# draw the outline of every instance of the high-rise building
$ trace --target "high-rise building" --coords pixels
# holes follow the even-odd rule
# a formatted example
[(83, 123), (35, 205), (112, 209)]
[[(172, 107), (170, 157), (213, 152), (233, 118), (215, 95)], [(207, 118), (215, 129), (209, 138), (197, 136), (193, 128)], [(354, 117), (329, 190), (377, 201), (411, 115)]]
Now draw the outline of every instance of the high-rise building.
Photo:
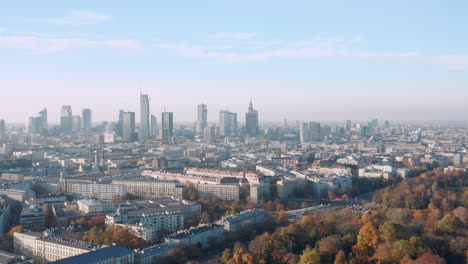
[(123, 141), (129, 142), (133, 142), (135, 139), (135, 112), (123, 112), (122, 119), (123, 135), (122, 137)]
[(123, 137), (123, 120), (124, 112), (123, 110), (119, 110), (119, 118), (115, 126), (115, 132), (118, 137)]
[(47, 108), (44, 108), (43, 110), (39, 112), (39, 115), (41, 126), (40, 132), (41, 136), (47, 136), (48, 134), (48, 115)]
[(309, 124), (307, 123), (302, 123), (300, 126), (300, 142), (303, 143), (311, 141), (309, 139), (310, 134), (309, 131)]
[(196, 131), (198, 136), (201, 137), (205, 136), (204, 135), (204, 130), (207, 126), (207, 106), (204, 104), (199, 104), (198, 107), (198, 115)]
[(346, 120), (346, 125), (345, 126), (346, 132), (352, 131), (351, 130), (351, 120)]
[(149, 99), (148, 95), (142, 94), (140, 94), (140, 140), (144, 141), (148, 139), (150, 132), (150, 120), (149, 103)]
[(82, 124), (82, 120), (81, 116), (77, 115), (73, 115), (75, 116), (72, 116), (72, 132), (77, 132), (81, 131), (83, 126)]
[(253, 108), (252, 100), (250, 100), (248, 111), (246, 114), (246, 134), (252, 137), (258, 135), (258, 111)]
[(92, 128), (92, 113), (91, 109), (87, 108), (83, 109), (82, 111), (83, 129), (88, 130)]
[(390, 127), (390, 123), (387, 119), (385, 122), (385, 128), (389, 128)]
[(222, 110), (220, 111), (219, 122), (219, 133), (221, 136), (225, 136), (236, 135), (237, 131), (237, 113), (233, 113), (226, 110)]
[(316, 141), (320, 139), (321, 137), (321, 124), (318, 122), (310, 122), (309, 125), (309, 131), (310, 135), (309, 138), (310, 140), (314, 140)]
[(6, 138), (6, 127), (5, 122), (2, 118), (0, 121), (0, 140), (5, 140)]
[(213, 144), (215, 141), (215, 128), (213, 127), (206, 127), (204, 130), (204, 143), (209, 144)]
[(61, 115), (61, 129), (63, 134), (69, 134), (72, 130), (72, 111), (71, 106), (62, 106)]
[(162, 122), (162, 142), (165, 143), (172, 143), (173, 141), (173, 113), (171, 112), (163, 112), (162, 115), (161, 124)]
[(151, 115), (151, 129), (150, 131), (152, 136), (155, 136), (157, 133), (157, 119), (155, 115)]

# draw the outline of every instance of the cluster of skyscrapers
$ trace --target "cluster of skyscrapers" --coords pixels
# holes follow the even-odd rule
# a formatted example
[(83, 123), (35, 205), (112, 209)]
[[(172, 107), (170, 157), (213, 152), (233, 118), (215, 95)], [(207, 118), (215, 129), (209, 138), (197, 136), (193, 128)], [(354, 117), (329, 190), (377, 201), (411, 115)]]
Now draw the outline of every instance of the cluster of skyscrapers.
[[(149, 139), (160, 138), (162, 142), (167, 144), (174, 143), (174, 116), (172, 112), (161, 112), (161, 127), (159, 130), (156, 116), (151, 114), (150, 109), (150, 97), (146, 94), (140, 93), (140, 123), (138, 128), (136, 122), (136, 112), (119, 110), (119, 117), (113, 129), (117, 137), (124, 142), (145, 141)], [(201, 140), (209, 144), (214, 143), (215, 136), (227, 137), (239, 135), (238, 120), (238, 114), (227, 110), (221, 110), (219, 113), (219, 123), (217, 127), (208, 124), (208, 110), (206, 104), (198, 104), (197, 119), (194, 128), (194, 135)], [(82, 131), (92, 129), (92, 111), (88, 108), (82, 109), (81, 115), (74, 115), (70, 105), (65, 105), (61, 107), (60, 118), (60, 126), (53, 127), (53, 135), (57, 134), (68, 135)], [(30, 134), (35, 134), (43, 136), (47, 136), (50, 132), (48, 122), (47, 108), (45, 108), (36, 116), (32, 116), (27, 119), (26, 126), (26, 132)], [(252, 137), (259, 135), (258, 116), (258, 111), (253, 108), (252, 100), (250, 100), (248, 111), (245, 116), (245, 129), (243, 134)], [(5, 123), (3, 120), (0, 124), (0, 139), (5, 136)]]

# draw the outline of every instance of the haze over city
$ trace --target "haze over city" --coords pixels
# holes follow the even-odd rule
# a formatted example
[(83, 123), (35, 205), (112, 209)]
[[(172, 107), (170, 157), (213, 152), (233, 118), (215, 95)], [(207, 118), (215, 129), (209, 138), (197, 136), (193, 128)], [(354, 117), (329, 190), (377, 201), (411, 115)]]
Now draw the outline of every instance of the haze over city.
[(93, 109), (93, 121), (116, 121), (119, 109), (138, 112), (140, 81), (143, 92), (151, 97), (150, 112), (158, 116), (165, 106), (168, 111), (172, 111), (176, 122), (196, 120), (196, 104), (208, 104), (208, 121), (217, 121), (219, 109), (228, 109), (241, 114), (247, 111), (250, 96), (262, 121), (302, 120), (363, 120), (374, 118), (393, 120), (466, 120), (468, 89), (468, 40), (462, 26), (468, 24), (466, 13), (468, 5), (465, 1), (440, 2), (436, 1), (394, 1), (386, 4), (373, 1), (290, 1), (286, 4), (276, 1), (210, 1), (196, 2), (174, 1), (150, 1), (137, 4), (121, 1), (82, 1), (78, 3), (58, 1), (4, 2), (0, 11), (0, 87), (1, 93), (0, 116), (7, 116), (10, 123), (24, 123), (26, 117), (34, 115), (44, 107), (48, 108), (50, 122), (59, 123), (61, 105), (70, 105), (77, 112), (86, 107)]

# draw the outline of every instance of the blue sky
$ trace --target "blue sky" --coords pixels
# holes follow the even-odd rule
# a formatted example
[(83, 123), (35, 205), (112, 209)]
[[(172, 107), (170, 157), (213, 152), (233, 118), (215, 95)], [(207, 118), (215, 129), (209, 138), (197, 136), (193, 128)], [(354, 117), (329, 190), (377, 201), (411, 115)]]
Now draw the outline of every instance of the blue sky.
[(93, 108), (94, 120), (115, 120), (119, 109), (138, 112), (139, 86), (151, 96), (151, 112), (159, 117), (163, 108), (174, 112), (175, 121), (195, 120), (197, 103), (207, 103), (210, 121), (217, 120), (218, 110), (228, 108), (244, 116), (251, 95), (262, 120), (279, 121), (283, 119), (308, 121), (321, 120), (369, 119), (374, 117), (393, 120), (466, 120), (468, 92), (468, 1), (353, 1), (250, 1), (25, 1), (24, 1), (2, 1), (0, 11), (0, 117), (11, 122), (22, 122), (29, 115), (34, 115), (44, 107), (48, 107), (51, 121), (58, 121), (60, 106), (68, 103), (77, 114), (85, 107)]

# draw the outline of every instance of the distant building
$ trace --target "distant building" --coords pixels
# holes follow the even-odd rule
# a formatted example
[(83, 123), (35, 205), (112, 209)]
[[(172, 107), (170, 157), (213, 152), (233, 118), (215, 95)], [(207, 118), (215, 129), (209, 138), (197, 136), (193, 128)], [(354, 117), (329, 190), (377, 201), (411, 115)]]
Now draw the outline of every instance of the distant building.
[(240, 196), (240, 189), (239, 185), (229, 184), (198, 184), (197, 186), (199, 198), (204, 199), (218, 199), (231, 201), (238, 200)]
[(215, 142), (215, 128), (213, 127), (206, 127), (204, 130), (204, 143), (209, 144), (214, 144)]
[(78, 197), (88, 198), (92, 198), (106, 200), (122, 199), (127, 196), (127, 191), (126, 186), (122, 185), (114, 184), (106, 184), (84, 183), (77, 183), (72, 186), (72, 194)]
[(169, 143), (173, 143), (174, 140), (173, 139), (173, 113), (171, 112), (163, 112), (162, 115), (162, 138), (162, 142), (167, 144)]
[(302, 123), (300, 126), (300, 141), (301, 143), (305, 143), (310, 141), (309, 124), (307, 123)]
[(6, 127), (5, 122), (2, 118), (0, 121), (0, 140), (6, 140)]
[(346, 120), (345, 128), (346, 132), (347, 132), (351, 131), (351, 125), (352, 127), (351, 120)]
[(148, 95), (142, 94), (140, 94), (140, 140), (144, 141), (148, 139), (150, 132), (150, 118), (149, 103), (149, 99)]
[(116, 207), (113, 201), (105, 200), (81, 199), (83, 200), (77, 200), (78, 209), (83, 212), (87, 214), (92, 213), (102, 213), (111, 212), (115, 211)]
[(309, 125), (309, 139), (313, 141), (315, 141), (320, 140), (321, 136), (321, 124), (317, 122), (310, 122)]
[(262, 183), (256, 184), (251, 184), (250, 187), (250, 197), (252, 201), (257, 203), (262, 200), (266, 200), (270, 195), (270, 184), (261, 182)]
[(246, 114), (246, 134), (252, 137), (258, 135), (258, 129), (259, 131), (258, 122), (258, 111), (256, 110), (254, 110), (253, 105), (251, 99), (248, 110), (248, 111)]
[(62, 106), (61, 115), (61, 130), (63, 134), (67, 134), (71, 133), (72, 129), (72, 111), (71, 106)]
[(219, 114), (219, 127), (220, 131), (219, 132), (220, 136), (225, 136), (236, 135), (237, 133), (237, 113), (233, 113), (229, 111), (225, 110), (221, 110)]
[(87, 108), (86, 108), (82, 110), (83, 128), (83, 129), (88, 130), (92, 128), (92, 113), (91, 109)]
[(157, 134), (157, 120), (156, 116), (152, 115), (151, 116), (151, 128), (150, 132), (152, 136), (156, 136)]
[(131, 142), (135, 141), (135, 113), (133, 112), (124, 112), (123, 115), (123, 133), (122, 137), (123, 141), (127, 142)]
[[(41, 233), (27, 232), (14, 232), (14, 248), (15, 252), (28, 256), (34, 259), (34, 263), (42, 263), (59, 260), (97, 250), (104, 247), (103, 246), (91, 243), (54, 236), (48, 236)], [(90, 262), (82, 262), (85, 263), (92, 263)]]
[(105, 247), (92, 251), (71, 257), (48, 263), (53, 264), (75, 264), (79, 263), (106, 264), (128, 264), (135, 263), (135, 252), (125, 247), (117, 245), (112, 245), (114, 246)]
[(113, 180), (112, 182), (113, 184), (122, 185), (126, 187), (127, 192), (133, 195), (142, 197), (147, 198), (151, 198), (170, 197), (170, 196), (182, 198), (184, 190), (184, 187), (180, 185), (180, 183), (176, 181), (166, 181), (150, 179), (131, 179), (127, 180), (125, 179), (123, 180)]
[(253, 227), (259, 227), (263, 226), (265, 219), (265, 214), (263, 210), (257, 209), (251, 209), (253, 210), (248, 210), (235, 214), (223, 217), (215, 223), (224, 226), (224, 230), (229, 232), (238, 233), (242, 231), (249, 223)]
[(36, 204), (35, 205), (31, 205), (28, 207), (23, 208), (23, 209), (20, 216), (20, 225), (21, 225), (26, 228), (30, 229), (31, 227), (44, 228), (45, 228), (45, 214), (43, 208)]
[(76, 116), (72, 116), (72, 132), (78, 132), (82, 130), (82, 120), (81, 116), (75, 115)]
[(202, 137), (204, 136), (204, 131), (207, 126), (208, 122), (207, 121), (207, 106), (204, 104), (199, 104), (198, 107), (198, 113), (197, 126), (196, 133), (197, 131), (197, 136)]
[(223, 226), (215, 224), (203, 224), (196, 227), (193, 227), (189, 229), (181, 230), (175, 233), (170, 235), (165, 238), (165, 242), (169, 245), (175, 247), (188, 247), (194, 245), (201, 245), (204, 249), (213, 247), (220, 243), (224, 241), (224, 235), (225, 235)]

